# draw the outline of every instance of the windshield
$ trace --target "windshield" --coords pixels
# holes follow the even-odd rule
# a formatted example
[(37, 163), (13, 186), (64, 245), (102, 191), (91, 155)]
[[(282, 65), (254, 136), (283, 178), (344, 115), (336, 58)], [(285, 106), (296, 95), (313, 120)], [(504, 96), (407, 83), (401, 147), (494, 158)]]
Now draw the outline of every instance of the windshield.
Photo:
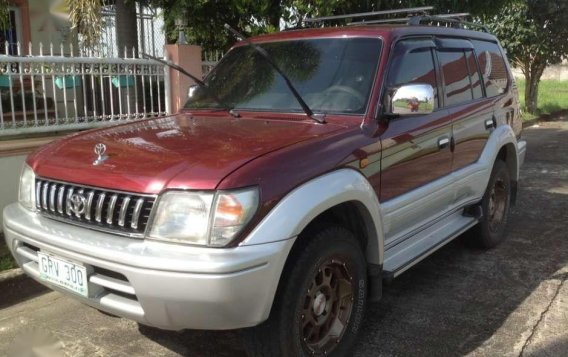
[[(293, 84), (313, 112), (320, 113), (364, 114), (366, 109), (380, 54), (380, 40), (375, 38), (331, 38), (285, 41), (259, 44), (290, 79)], [(211, 72), (205, 79), (208, 89), (196, 88), (190, 91), (190, 96), (184, 107), (189, 109), (206, 108), (221, 108), (220, 102), (235, 109), (259, 111), (302, 112), (302, 109), (283, 79), (265, 59), (250, 46), (240, 46), (230, 51)]]

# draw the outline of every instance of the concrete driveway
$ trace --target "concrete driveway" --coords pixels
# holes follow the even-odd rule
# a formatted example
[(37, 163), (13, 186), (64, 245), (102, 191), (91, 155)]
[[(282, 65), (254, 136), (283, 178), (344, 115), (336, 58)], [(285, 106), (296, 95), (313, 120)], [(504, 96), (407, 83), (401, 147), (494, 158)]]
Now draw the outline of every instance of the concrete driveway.
[[(568, 356), (568, 209), (568, 122), (551, 122), (525, 130), (524, 137), (529, 141), (527, 161), (522, 170), (522, 179), (518, 202), (510, 218), (507, 240), (497, 248), (486, 252), (472, 249), (463, 244), (464, 237), (450, 244), (403, 275), (386, 288), (381, 302), (370, 307), (354, 356), (426, 355), (431, 356)], [(189, 331), (173, 333), (140, 326), (130, 321), (105, 315), (54, 292), (50, 292), (29, 300), (3, 307), (0, 311), (0, 355), (22, 342), (29, 345), (30, 337), (58, 342), (54, 347), (63, 349), (70, 356), (240, 356), (244, 354), (238, 340), (238, 334), (233, 332), (207, 332)]]

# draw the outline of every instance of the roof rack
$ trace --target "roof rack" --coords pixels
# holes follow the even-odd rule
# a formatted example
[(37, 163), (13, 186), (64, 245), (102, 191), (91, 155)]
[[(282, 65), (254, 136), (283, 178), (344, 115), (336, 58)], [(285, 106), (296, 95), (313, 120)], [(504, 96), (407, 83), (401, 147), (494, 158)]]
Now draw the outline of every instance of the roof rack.
[(303, 23), (316, 23), (328, 21), (359, 18), (364, 18), (396, 14), (406, 14), (407, 16), (420, 15), (420, 14), (425, 15), (430, 11), (433, 10), (433, 6), (425, 6), (423, 7), (419, 7), (400, 9), (382, 11), (378, 11), (359, 13), (341, 15), (329, 16), (314, 18), (307, 18), (302, 20)]
[(470, 13), (454, 13), (450, 14), (425, 15), (401, 17), (403, 18), (397, 18), (374, 20), (365, 20), (353, 22), (348, 23), (348, 25), (357, 25), (370, 24), (393, 23), (401, 23), (405, 22), (409, 23), (412, 18), (419, 18), (425, 19), (428, 17), (435, 17), (441, 19), (453, 19), (461, 21), (465, 21), (466, 18), (471, 16)]
[(463, 20), (463, 18), (469, 17), (469, 13), (462, 13), (458, 14), (446, 14), (436, 15), (414, 16), (409, 18), (407, 24), (416, 26), (420, 25), (424, 22), (429, 23), (434, 23), (438, 25), (442, 24), (446, 24), (446, 26), (455, 26), (459, 28), (464, 29), (467, 27), (472, 29), (476, 28), (484, 32), (489, 33), (489, 31), (487, 27), (483, 25)]
[[(349, 14), (305, 19), (299, 24), (314, 24), (337, 20), (352, 20), (346, 25), (363, 25), (396, 23), (416, 26), (421, 25), (430, 25), (451, 27), (455, 27), (463, 29), (467, 28), (472, 29), (478, 29), (485, 32), (489, 32), (486, 26), (467, 21), (465, 20), (471, 15), (468, 13), (460, 13), (431, 15), (427, 14), (434, 8), (431, 6), (418, 7), (392, 10)], [(406, 17), (379, 19), (372, 19), (379, 16), (386, 16), (400, 14)], [(359, 21), (351, 21), (354, 19), (359, 19)]]

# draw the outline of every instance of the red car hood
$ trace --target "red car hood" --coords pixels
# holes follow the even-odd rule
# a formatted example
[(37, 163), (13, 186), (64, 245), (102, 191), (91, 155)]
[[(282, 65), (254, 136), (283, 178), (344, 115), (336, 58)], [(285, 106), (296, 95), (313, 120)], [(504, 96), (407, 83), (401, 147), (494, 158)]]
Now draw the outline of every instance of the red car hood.
[[(141, 193), (158, 193), (165, 188), (200, 189), (214, 189), (222, 179), (244, 164), (267, 153), (315, 137), (336, 131), (342, 127), (333, 124), (319, 125), (306, 121), (283, 120), (235, 119), (231, 117), (193, 117), (188, 114), (180, 114), (175, 116), (148, 120), (72, 135), (42, 148), (28, 158), (28, 163), (38, 176), (80, 184)], [(93, 149), (97, 143), (106, 144), (108, 159), (99, 165), (92, 165), (97, 157)]]

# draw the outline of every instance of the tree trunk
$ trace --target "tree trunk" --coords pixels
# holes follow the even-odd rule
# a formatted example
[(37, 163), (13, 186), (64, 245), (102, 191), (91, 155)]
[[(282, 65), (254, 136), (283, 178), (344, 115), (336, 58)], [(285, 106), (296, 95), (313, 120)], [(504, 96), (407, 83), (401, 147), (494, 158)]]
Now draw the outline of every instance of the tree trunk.
[(280, 0), (273, 0), (270, 2), (269, 19), (269, 23), (273, 26), (278, 30), (280, 29), (280, 20), (282, 13), (281, 7)]
[[(116, 26), (116, 35), (118, 54), (120, 58), (126, 57), (130, 58), (133, 57), (137, 58), (139, 54), (136, 2), (133, 0), (115, 0)], [(123, 98), (123, 101), (127, 100), (131, 103), (124, 105), (131, 108), (131, 112), (136, 112), (136, 107), (138, 112), (145, 111), (152, 111), (154, 108), (142, 108), (146, 94), (143, 89), (142, 80), (136, 80), (136, 89), (131, 87), (131, 91), (137, 93), (137, 95), (130, 95), (129, 98)], [(118, 102), (118, 97), (114, 97), (114, 103)], [(118, 96), (120, 92), (116, 92), (112, 95)]]
[(526, 109), (528, 113), (535, 114), (537, 110), (538, 106), (538, 91), (539, 81), (535, 80), (535, 77), (530, 75), (524, 77), (526, 78), (525, 85), (525, 103)]
[(532, 114), (536, 114), (538, 109), (538, 94), (540, 79), (543, 73), (546, 66), (542, 64), (533, 64), (529, 67), (531, 68), (525, 72), (525, 104), (527, 112)]
[(138, 56), (138, 39), (136, 3), (132, 0), (116, 0), (115, 4), (116, 16), (116, 35), (118, 51), (118, 57), (124, 57), (125, 47), (127, 51), (128, 57), (131, 57), (134, 48), (135, 56)]

